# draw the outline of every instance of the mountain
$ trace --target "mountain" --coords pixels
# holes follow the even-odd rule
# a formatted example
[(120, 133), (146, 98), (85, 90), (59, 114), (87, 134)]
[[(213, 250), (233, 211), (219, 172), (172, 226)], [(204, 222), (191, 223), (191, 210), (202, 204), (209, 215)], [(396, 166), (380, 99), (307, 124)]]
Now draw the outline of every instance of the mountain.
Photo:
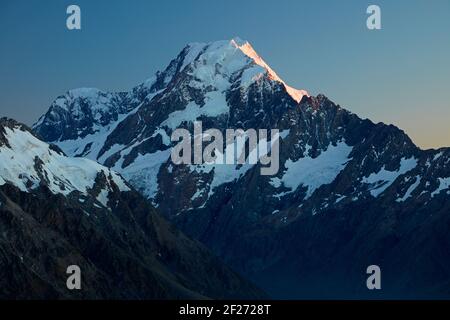
[[(11, 119), (1, 118), (0, 123), (0, 285), (0, 299), (156, 299), (259, 298), (266, 295), (226, 267), (201, 244), (186, 237), (165, 221), (145, 199), (123, 180), (121, 176), (91, 160), (68, 157), (58, 148), (43, 142), (33, 135), (27, 127)], [(66, 270), (69, 265), (77, 265), (81, 268), (82, 290), (69, 291), (66, 286), (67, 275)]]
[[(276, 74), (254, 51), (248, 42), (237, 39), (229, 41), (221, 41), (210, 44), (193, 43), (187, 46), (169, 65), (163, 72), (158, 72), (155, 77), (146, 81), (129, 92), (116, 94), (87, 88), (72, 90), (57, 98), (48, 111), (32, 128), (47, 141), (56, 144), (69, 155), (86, 157), (113, 168), (119, 172), (148, 198), (153, 199), (157, 196), (157, 176), (160, 168), (170, 156), (170, 135), (174, 129), (196, 119), (217, 119), (218, 122), (209, 124), (221, 128), (227, 123), (240, 124), (237, 113), (234, 119), (227, 119), (228, 111), (240, 112), (245, 110), (231, 110), (232, 106), (227, 103), (228, 92), (234, 92), (235, 97), (240, 91), (244, 99), (246, 93), (253, 94), (254, 87), (264, 88), (280, 95), (285, 89), (290, 93), (289, 100), (299, 101), (307, 93), (302, 90), (296, 90), (286, 85)], [(269, 124), (271, 119), (266, 119), (264, 123)]]
[[(450, 263), (450, 238), (448, 234), (450, 198), (450, 149), (421, 150), (397, 127), (363, 119), (336, 104), (323, 95), (311, 96), (308, 92), (290, 87), (272, 70), (246, 41), (234, 39), (228, 41), (188, 44), (163, 71), (126, 93), (105, 93), (95, 89), (79, 89), (70, 91), (56, 100), (33, 127), (43, 139), (56, 145), (69, 155), (87, 157), (115, 170), (187, 234), (201, 241), (243, 275), (255, 281), (275, 297), (288, 298), (330, 298), (390, 297), (394, 298), (449, 297)], [(192, 132), (194, 120), (202, 121), (203, 131), (214, 128), (225, 134), (226, 129), (278, 129), (280, 133), (280, 169), (275, 176), (260, 175), (261, 164), (228, 165), (208, 164), (174, 165), (169, 156), (174, 143), (169, 139), (176, 128), (184, 128)], [(379, 265), (383, 273), (383, 289), (380, 294), (366, 289), (366, 267), (373, 264)]]

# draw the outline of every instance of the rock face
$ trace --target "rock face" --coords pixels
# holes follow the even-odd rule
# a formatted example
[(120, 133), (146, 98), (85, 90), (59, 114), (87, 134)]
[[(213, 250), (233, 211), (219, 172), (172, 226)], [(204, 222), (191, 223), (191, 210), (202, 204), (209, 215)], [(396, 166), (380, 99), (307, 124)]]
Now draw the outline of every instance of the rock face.
[[(405, 133), (394, 126), (364, 120), (335, 104), (323, 95), (311, 96), (305, 91), (290, 88), (256, 53), (248, 42), (234, 39), (206, 44), (189, 44), (164, 70), (127, 93), (112, 94), (86, 88), (76, 95), (71, 91), (57, 99), (34, 127), (35, 131), (47, 141), (55, 144), (69, 155), (87, 157), (121, 173), (123, 177), (187, 234), (201, 241), (244, 275), (255, 280), (276, 297), (379, 297), (366, 288), (366, 266), (377, 263), (383, 271), (383, 297), (449, 297), (450, 265), (448, 218), (450, 199), (450, 149), (424, 150), (418, 149)], [(280, 171), (274, 176), (260, 175), (260, 165), (173, 165), (169, 153), (174, 144), (169, 138), (175, 128), (185, 128), (191, 131), (195, 120), (202, 121), (203, 129), (280, 129)]]
[[(226, 267), (201, 244), (186, 237), (161, 218), (150, 203), (125, 182), (118, 174), (90, 160), (67, 157), (60, 151), (39, 140), (24, 126), (12, 120), (2, 118), (0, 125), (0, 299), (79, 299), (156, 299), (259, 298), (265, 296), (262, 292)], [(81, 268), (82, 290), (68, 290), (66, 286), (67, 275), (66, 270), (69, 265), (77, 265)]]

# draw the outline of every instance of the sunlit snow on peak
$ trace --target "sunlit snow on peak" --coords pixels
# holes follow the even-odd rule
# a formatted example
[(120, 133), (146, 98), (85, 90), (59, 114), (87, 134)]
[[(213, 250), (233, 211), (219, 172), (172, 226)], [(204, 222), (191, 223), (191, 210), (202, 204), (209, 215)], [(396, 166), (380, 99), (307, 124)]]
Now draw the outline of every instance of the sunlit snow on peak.
[[(201, 69), (199, 73), (203, 76), (201, 80), (211, 80), (216, 77), (215, 73), (207, 75), (209, 79), (205, 79), (205, 65), (214, 66), (214, 72), (217, 64), (221, 67), (223, 73), (230, 75), (234, 72), (238, 71), (247, 67), (253, 63), (262, 68), (252, 70), (253, 76), (250, 80), (256, 80), (260, 78), (262, 74), (267, 74), (271, 80), (279, 82), (283, 84), (287, 92), (296, 102), (300, 102), (303, 96), (309, 96), (308, 91), (296, 89), (286, 84), (277, 74), (256, 52), (249, 42), (236, 37), (231, 40), (216, 41), (209, 43), (190, 43), (188, 46), (188, 51), (183, 61), (182, 70), (197, 59), (199, 62), (196, 67)], [(244, 86), (250, 81), (244, 81)]]
[(286, 90), (291, 96), (295, 101), (300, 102), (303, 96), (309, 96), (308, 91), (296, 89), (289, 86), (278, 76), (274, 70), (269, 67), (265, 62), (256, 52), (248, 41), (244, 41), (239, 38), (234, 38), (236, 39), (231, 40), (231, 43), (241, 50), (244, 54), (250, 58), (257, 64), (265, 69), (268, 73), (271, 79), (280, 82), (285, 86)]

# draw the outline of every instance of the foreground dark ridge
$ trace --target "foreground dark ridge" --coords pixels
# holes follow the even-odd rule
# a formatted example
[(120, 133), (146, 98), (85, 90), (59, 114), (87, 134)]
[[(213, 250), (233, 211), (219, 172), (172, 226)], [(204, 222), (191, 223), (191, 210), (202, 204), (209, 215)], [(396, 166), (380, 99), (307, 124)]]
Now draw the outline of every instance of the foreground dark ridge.
[[(60, 151), (38, 140), (25, 126), (10, 119), (1, 118), (0, 124), (0, 217), (0, 299), (205, 299), (242, 298), (251, 299), (264, 297), (262, 292), (226, 267), (201, 244), (188, 238), (166, 222), (144, 198), (125, 183), (120, 176), (93, 162), (79, 158), (73, 159), (67, 157)], [(69, 265), (79, 265), (82, 273), (82, 291), (69, 291), (66, 286), (66, 270)], [(83, 177), (93, 177), (87, 186), (83, 185)], [(32, 169), (26, 165), (35, 163)]]

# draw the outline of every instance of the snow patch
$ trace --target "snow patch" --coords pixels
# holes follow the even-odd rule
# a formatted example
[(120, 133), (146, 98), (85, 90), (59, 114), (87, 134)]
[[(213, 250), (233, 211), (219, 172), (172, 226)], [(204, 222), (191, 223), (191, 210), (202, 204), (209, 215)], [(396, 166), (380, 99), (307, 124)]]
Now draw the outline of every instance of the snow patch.
[(442, 150), (441, 152), (440, 152), (435, 155), (434, 154), (433, 161), (435, 161), (440, 158), (443, 154)]
[(195, 59), (205, 47), (205, 44), (203, 43), (191, 43), (187, 46), (189, 47), (188, 52), (184, 58), (183, 63), (180, 69), (180, 71), (185, 70), (183, 69), (195, 60)]
[(201, 116), (215, 117), (229, 112), (229, 107), (224, 94), (217, 91), (213, 91), (209, 92), (205, 95), (205, 103), (202, 107), (198, 105), (193, 101), (188, 104), (185, 109), (177, 111), (172, 112), (166, 120), (161, 123), (161, 127), (166, 126), (173, 130), (180, 126), (184, 122), (192, 122), (196, 120)]
[(446, 177), (448, 178), (438, 178), (439, 182), (439, 186), (435, 191), (431, 193), (431, 197), (433, 197), (438, 194), (442, 191), (450, 188), (450, 177)]
[(400, 162), (400, 168), (395, 171), (387, 171), (383, 165), (382, 169), (378, 173), (373, 173), (368, 177), (364, 177), (361, 182), (371, 185), (370, 192), (373, 197), (377, 197), (387, 189), (399, 176), (408, 172), (415, 168), (417, 165), (417, 160), (413, 157), (408, 159), (402, 158)]
[(102, 189), (98, 195), (97, 195), (96, 199), (105, 207), (107, 207), (108, 199), (109, 201), (108, 197), (109, 193), (108, 190)]
[(156, 195), (158, 188), (157, 176), (161, 165), (167, 161), (170, 156), (171, 149), (168, 149), (163, 151), (158, 151), (154, 153), (142, 155), (141, 154), (123, 171), (123, 175), (132, 185), (149, 199), (153, 199)]
[(348, 158), (353, 148), (344, 142), (340, 142), (335, 146), (331, 145), (316, 158), (311, 158), (310, 156), (306, 156), (296, 161), (288, 159), (285, 164), (286, 170), (281, 178), (282, 179), (276, 177), (271, 179), (270, 183), (277, 188), (283, 185), (291, 190), (282, 194), (282, 196), (293, 192), (301, 185), (307, 187), (307, 191), (305, 199), (310, 197), (314, 191), (324, 184), (330, 184), (345, 167), (347, 163), (350, 159)]
[(403, 197), (401, 198), (396, 199), (397, 202), (403, 202), (410, 197), (413, 191), (417, 188), (421, 181), (421, 177), (416, 175), (414, 183), (412, 183), (405, 193)]

